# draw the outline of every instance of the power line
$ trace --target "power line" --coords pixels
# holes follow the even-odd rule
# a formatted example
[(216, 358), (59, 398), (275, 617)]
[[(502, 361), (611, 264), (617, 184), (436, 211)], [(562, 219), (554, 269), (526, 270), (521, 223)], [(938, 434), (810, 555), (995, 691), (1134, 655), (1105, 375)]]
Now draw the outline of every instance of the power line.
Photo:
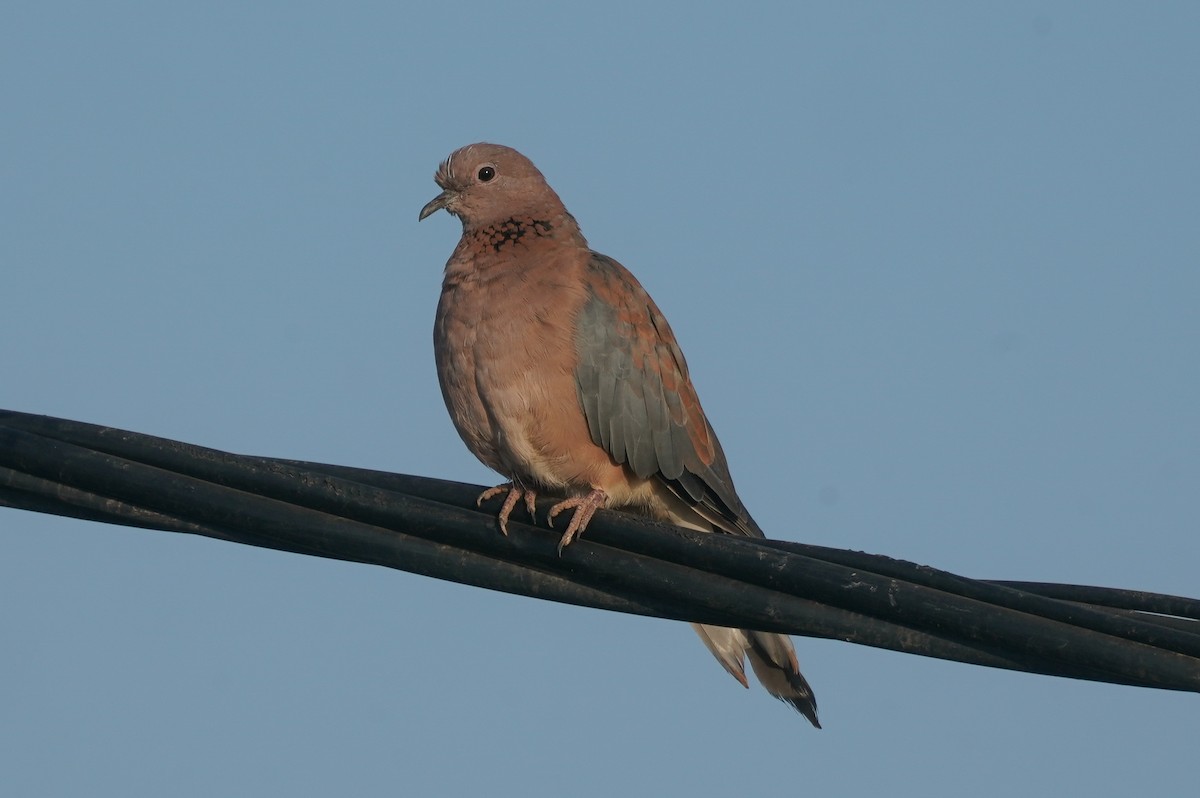
[(0, 505), (97, 521), (192, 534), (285, 551), (384, 566), (486, 588), (584, 606), (658, 617), (827, 638), (981, 665), (1131, 685), (1200, 692), (1200, 600), (1135, 591), (1071, 585), (976, 580), (878, 555), (786, 542), (699, 533), (619, 513), (599, 513), (584, 536), (558, 556), (556, 531), (511, 520), (507, 537), (498, 532), (493, 511), (475, 508), (478, 486), (348, 467), (233, 454), (132, 432), (43, 416), (0, 410)]

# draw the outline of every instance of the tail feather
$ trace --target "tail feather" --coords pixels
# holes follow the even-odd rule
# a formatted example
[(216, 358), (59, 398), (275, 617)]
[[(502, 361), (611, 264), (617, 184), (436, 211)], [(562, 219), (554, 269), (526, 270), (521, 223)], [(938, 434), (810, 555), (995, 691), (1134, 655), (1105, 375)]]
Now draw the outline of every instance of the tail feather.
[[(693, 627), (710, 651), (727, 671), (744, 686), (748, 687), (744, 666), (745, 657), (749, 657), (751, 667), (759, 681), (769, 693), (793, 707), (819, 729), (816, 700), (811, 688), (800, 671), (796, 654), (791, 639), (787, 635), (692, 623)], [(687, 528), (707, 532), (719, 531), (763, 538), (763, 532), (743, 510), (736, 520), (704, 512), (704, 507), (688, 505), (673, 492), (669, 497), (674, 500), (657, 517)]]
[(746, 631), (750, 644), (747, 653), (751, 666), (760, 683), (775, 697), (789, 704), (808, 719), (814, 727), (821, 728), (818, 718), (815, 695), (800, 670), (794, 648), (789, 638), (781, 634)]
[(815, 697), (811, 688), (800, 671), (795, 651), (790, 639), (786, 635), (697, 624), (691, 624), (704, 643), (726, 670), (744, 686), (748, 686), (744, 668), (744, 658), (748, 656), (753, 671), (760, 682), (769, 693), (792, 706), (809, 720), (815, 728), (820, 728)]

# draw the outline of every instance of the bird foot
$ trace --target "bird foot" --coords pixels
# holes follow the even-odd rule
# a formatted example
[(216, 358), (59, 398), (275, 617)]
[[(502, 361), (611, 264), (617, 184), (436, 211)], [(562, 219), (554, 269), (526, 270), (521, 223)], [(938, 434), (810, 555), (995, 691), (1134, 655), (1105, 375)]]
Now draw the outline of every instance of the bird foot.
[(604, 507), (608, 498), (607, 494), (602, 490), (597, 488), (585, 496), (569, 498), (554, 505), (550, 510), (547, 516), (547, 524), (553, 528), (553, 518), (565, 510), (574, 508), (574, 512), (567, 528), (561, 538), (558, 547), (560, 556), (564, 547), (580, 536), (590, 521), (596, 510)]
[(525, 505), (532, 522), (536, 523), (536, 491), (523, 489), (511, 482), (488, 489), (481, 493), (477, 499), (476, 506), (481, 506), (483, 502), (507, 491), (507, 495), (498, 515), (499, 526), (502, 533), (507, 536), (507, 522), (510, 515), (517, 503), (523, 496)]

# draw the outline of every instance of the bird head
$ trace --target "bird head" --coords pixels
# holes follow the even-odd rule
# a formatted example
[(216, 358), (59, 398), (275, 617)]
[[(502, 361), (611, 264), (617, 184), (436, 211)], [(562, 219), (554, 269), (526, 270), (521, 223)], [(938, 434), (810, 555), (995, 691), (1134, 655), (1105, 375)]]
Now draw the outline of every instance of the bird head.
[(532, 162), (514, 149), (497, 144), (477, 143), (460, 148), (442, 162), (433, 179), (444, 190), (420, 210), (419, 221), (442, 209), (460, 218), (465, 230), (484, 227), (501, 222), (515, 216), (534, 212), (559, 211), (565, 214), (561, 201)]

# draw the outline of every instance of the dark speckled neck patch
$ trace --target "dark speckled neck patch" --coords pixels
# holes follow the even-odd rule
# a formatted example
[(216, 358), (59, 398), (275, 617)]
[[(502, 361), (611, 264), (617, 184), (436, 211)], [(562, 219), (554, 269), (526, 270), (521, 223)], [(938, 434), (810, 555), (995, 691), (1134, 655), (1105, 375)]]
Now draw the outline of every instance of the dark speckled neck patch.
[(554, 228), (553, 224), (548, 220), (528, 218), (517, 218), (511, 217), (503, 222), (483, 228), (478, 233), (479, 237), (488, 243), (494, 251), (499, 252), (506, 246), (513, 245), (519, 242), (528, 235), (536, 237), (548, 237)]

